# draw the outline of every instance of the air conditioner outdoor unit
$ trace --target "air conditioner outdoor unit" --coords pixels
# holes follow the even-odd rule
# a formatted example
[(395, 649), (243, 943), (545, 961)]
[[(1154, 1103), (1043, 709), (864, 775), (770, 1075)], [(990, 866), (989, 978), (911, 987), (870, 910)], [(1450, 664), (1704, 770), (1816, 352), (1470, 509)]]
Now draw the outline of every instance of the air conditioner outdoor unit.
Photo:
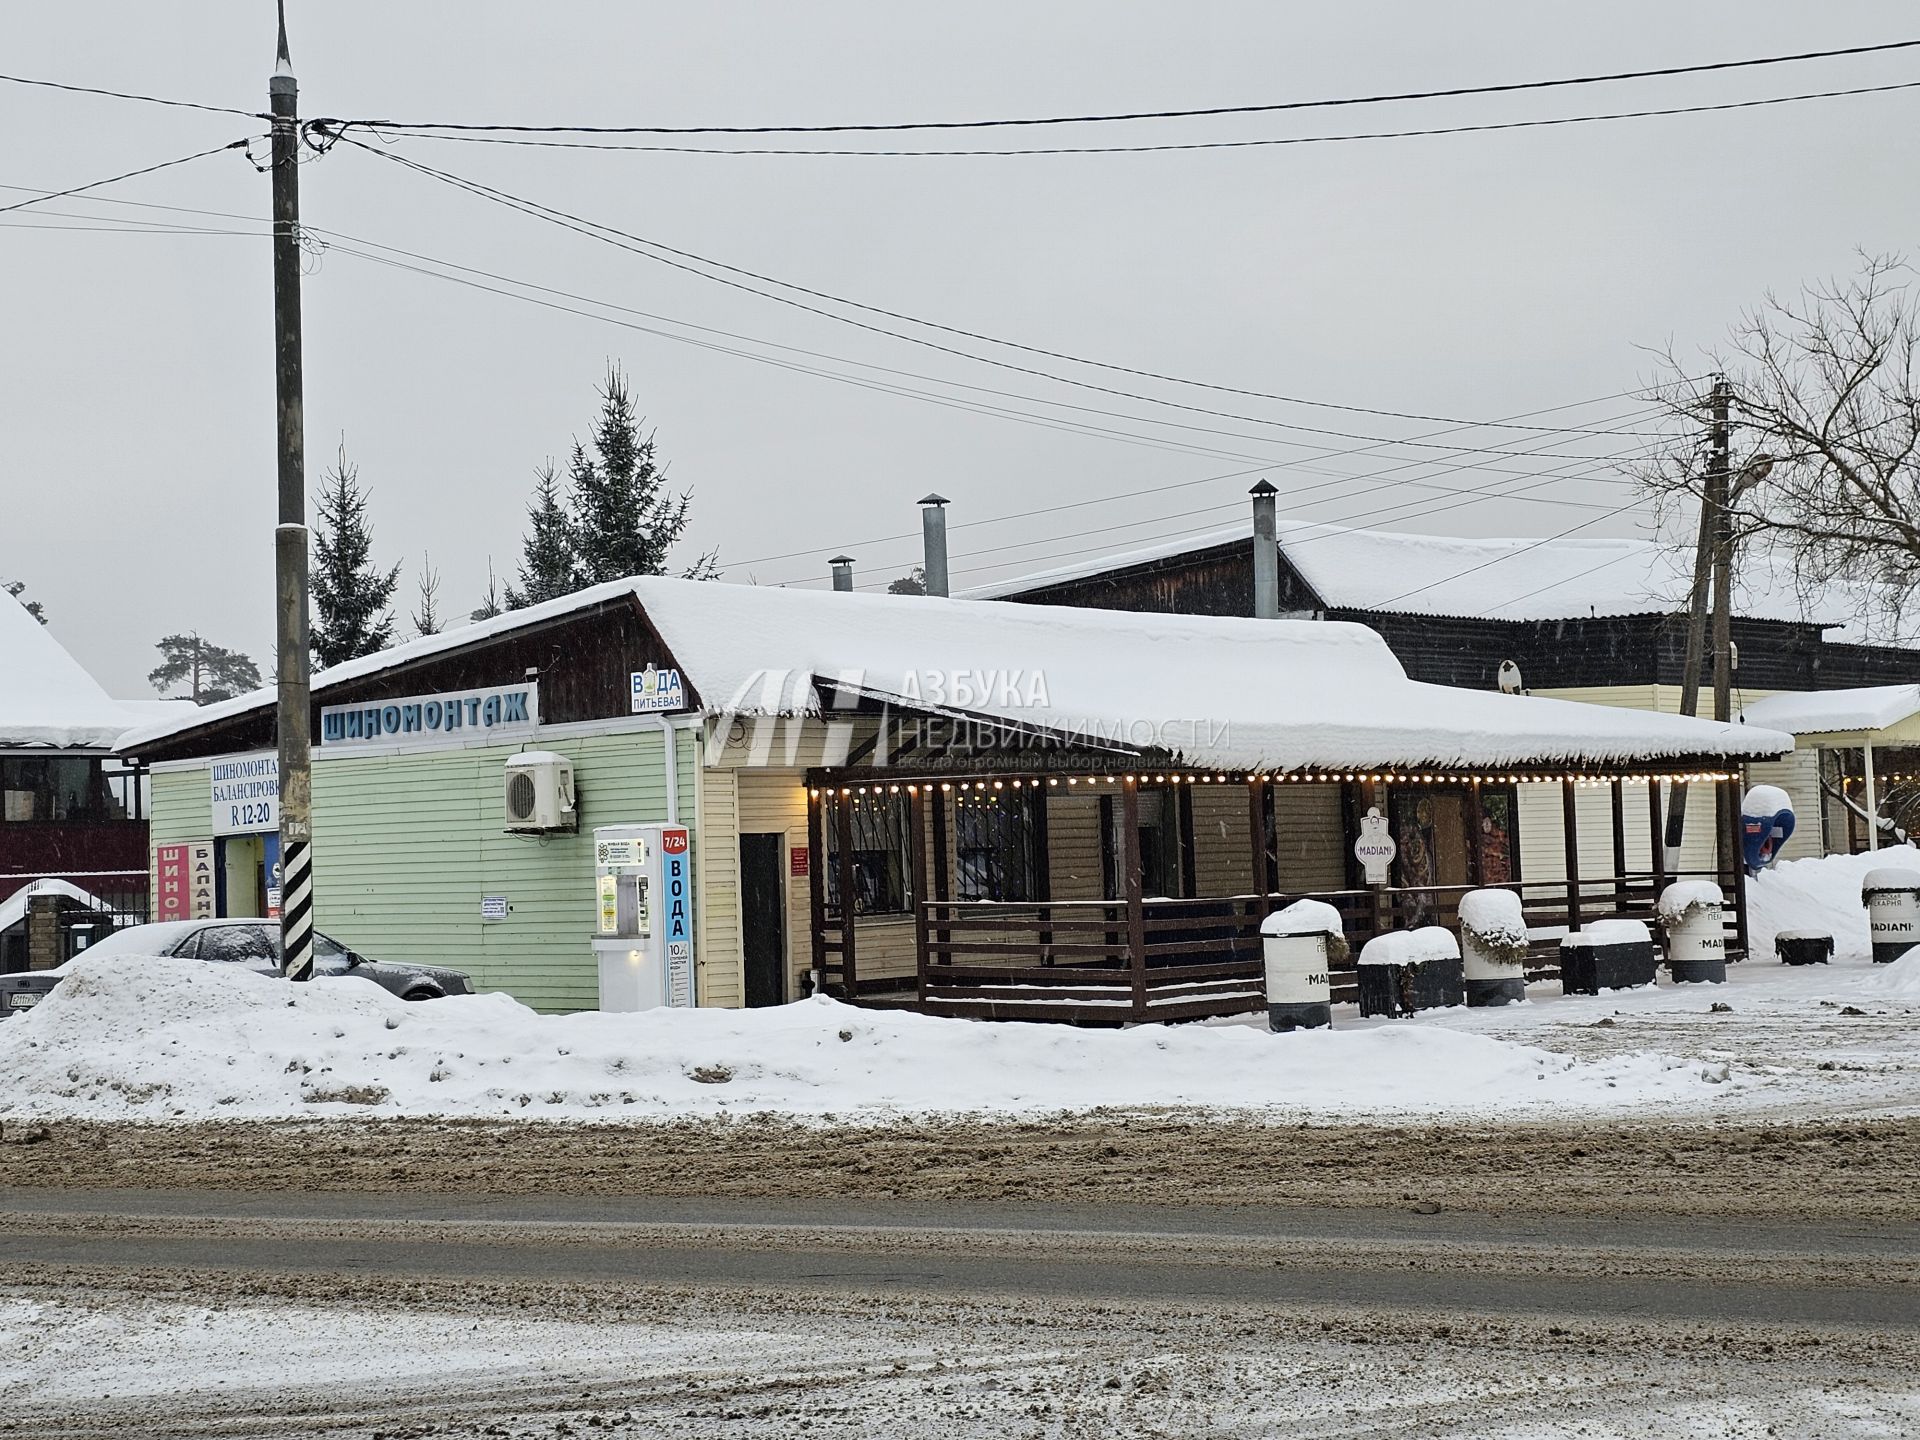
[(532, 833), (577, 830), (573, 764), (568, 758), (554, 752), (526, 751), (509, 757), (505, 765), (504, 801), (507, 831)]

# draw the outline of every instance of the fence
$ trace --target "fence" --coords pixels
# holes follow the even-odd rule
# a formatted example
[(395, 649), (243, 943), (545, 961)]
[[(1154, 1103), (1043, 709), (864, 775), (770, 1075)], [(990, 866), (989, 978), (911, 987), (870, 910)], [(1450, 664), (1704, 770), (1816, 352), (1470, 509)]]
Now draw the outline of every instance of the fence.
[(80, 949), (117, 930), (148, 922), (150, 915), (149, 875), (143, 870), (71, 872), (56, 876), (0, 873), (0, 948), (0, 972), (8, 973), (62, 963)]
[[(1122, 901), (990, 902), (924, 902), (917, 908), (920, 1008), (945, 1015), (1112, 1025), (1147, 1020), (1182, 1020), (1256, 1012), (1265, 1006), (1259, 927), (1268, 914), (1299, 895), (1144, 900), (1136, 923)], [(1582, 922), (1614, 914), (1652, 921), (1657, 878), (1649, 873), (1581, 882), (1574, 896), (1564, 882), (1522, 882), (1502, 887), (1518, 892), (1534, 943), (1528, 980), (1558, 978), (1558, 941), (1576, 913)], [(1388, 931), (1436, 924), (1457, 932), (1459, 900), (1474, 887), (1463, 886), (1350, 890), (1314, 895), (1338, 909), (1355, 953), (1368, 937)], [(1352, 958), (1332, 969), (1335, 1002), (1353, 1001), (1358, 991)], [(1730, 922), (1730, 957), (1741, 954)]]

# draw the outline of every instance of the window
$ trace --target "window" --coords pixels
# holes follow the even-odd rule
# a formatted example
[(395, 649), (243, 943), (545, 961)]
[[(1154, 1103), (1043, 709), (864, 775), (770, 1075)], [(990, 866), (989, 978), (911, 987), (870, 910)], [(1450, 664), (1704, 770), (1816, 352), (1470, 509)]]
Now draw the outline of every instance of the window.
[(958, 899), (1027, 902), (1041, 898), (1038, 880), (1038, 849), (1034, 808), (1045, 801), (1037, 790), (1027, 789), (1009, 792), (979, 790), (961, 795), (954, 809)]
[[(1138, 842), (1143, 898), (1182, 897), (1187, 891), (1179, 800), (1172, 788), (1141, 787), (1138, 793)], [(1124, 807), (1119, 796), (1102, 796), (1105, 831), (1103, 839), (1103, 868), (1106, 879), (1106, 899), (1123, 899), (1125, 894), (1123, 826)]]
[(106, 820), (120, 818), (123, 812), (110, 791), (99, 758), (80, 756), (0, 756), (0, 822), (38, 822)]
[(826, 849), (825, 891), (828, 911), (838, 914), (841, 907), (840, 806), (849, 806), (855, 915), (901, 914), (911, 910), (909, 805), (905, 794), (874, 794), (849, 796), (829, 795), (823, 809), (824, 840)]
[(199, 958), (210, 961), (245, 964), (258, 969), (273, 965), (273, 951), (264, 928), (251, 925), (221, 925), (207, 928), (200, 933)]

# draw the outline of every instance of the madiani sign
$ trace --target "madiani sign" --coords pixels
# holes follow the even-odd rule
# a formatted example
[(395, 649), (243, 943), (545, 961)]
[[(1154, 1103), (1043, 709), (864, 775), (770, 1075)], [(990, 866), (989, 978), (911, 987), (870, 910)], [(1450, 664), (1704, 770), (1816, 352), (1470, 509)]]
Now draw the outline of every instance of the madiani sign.
[(539, 722), (538, 683), (530, 681), (522, 684), (322, 707), (320, 737), (322, 749), (333, 751), (387, 745), (417, 748), (433, 748), (516, 738), (533, 733)]

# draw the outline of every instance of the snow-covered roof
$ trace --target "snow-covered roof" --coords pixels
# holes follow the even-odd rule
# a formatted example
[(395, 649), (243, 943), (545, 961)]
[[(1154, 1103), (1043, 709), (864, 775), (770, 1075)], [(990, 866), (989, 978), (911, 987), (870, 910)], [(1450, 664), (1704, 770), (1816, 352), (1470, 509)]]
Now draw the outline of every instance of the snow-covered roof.
[[(1456, 538), (1280, 520), (1276, 540), (1287, 560), (1329, 609), (1514, 620), (1549, 620), (1671, 612), (1684, 608), (1691, 585), (1691, 557), (1646, 538)], [(1735, 613), (1748, 618), (1811, 622), (1835, 626), (1834, 639), (1881, 643), (1920, 643), (1920, 633), (1893, 635), (1858, 618), (1876, 612), (1870, 587), (1836, 580), (1803, 602), (1790, 566), (1777, 557), (1755, 556), (1743, 560), (1736, 580)], [(1250, 526), (1243, 525), (1177, 538), (968, 590), (967, 598), (1005, 598), (1252, 538)]]
[(30, 899), (34, 896), (52, 894), (72, 900), (90, 910), (106, 913), (112, 912), (115, 907), (70, 882), (59, 879), (46, 878), (34, 880), (0, 902), (0, 934), (25, 920)]
[[(818, 714), (826, 687), (895, 702), (904, 710), (962, 713), (1173, 757), (1196, 767), (1275, 770), (1371, 766), (1522, 766), (1775, 756), (1791, 751), (1791, 737), (1762, 729), (1552, 699), (1503, 695), (1413, 682), (1377, 633), (1357, 624), (1150, 614), (929, 598), (795, 590), (650, 577), (613, 582), (330, 668), (313, 678), (316, 691), (630, 596), (639, 602), (710, 714)], [(273, 692), (263, 689), (177, 721), (145, 727), (126, 736), (121, 748), (137, 752), (166, 737), (273, 705)]]
[(140, 718), (121, 702), (115, 701), (15, 597), (0, 589), (0, 748), (111, 749), (122, 732)]
[(1920, 714), (1920, 685), (1911, 684), (1809, 692), (1781, 692), (1743, 706), (1742, 717), (1749, 723), (1798, 735), (1886, 730)]

